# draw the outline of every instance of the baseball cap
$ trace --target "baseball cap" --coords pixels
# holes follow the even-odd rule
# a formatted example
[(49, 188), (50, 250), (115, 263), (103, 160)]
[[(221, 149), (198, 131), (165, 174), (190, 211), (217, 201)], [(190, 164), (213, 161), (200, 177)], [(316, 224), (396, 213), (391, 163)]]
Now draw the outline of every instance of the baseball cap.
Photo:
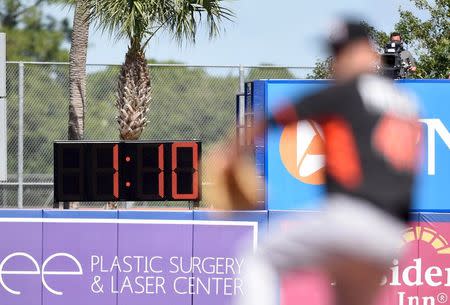
[(367, 26), (360, 21), (348, 20), (342, 20), (334, 23), (331, 29), (331, 33), (328, 39), (327, 43), (330, 50), (334, 55), (338, 53), (343, 48), (349, 44), (355, 41), (363, 39), (369, 39), (369, 34)]

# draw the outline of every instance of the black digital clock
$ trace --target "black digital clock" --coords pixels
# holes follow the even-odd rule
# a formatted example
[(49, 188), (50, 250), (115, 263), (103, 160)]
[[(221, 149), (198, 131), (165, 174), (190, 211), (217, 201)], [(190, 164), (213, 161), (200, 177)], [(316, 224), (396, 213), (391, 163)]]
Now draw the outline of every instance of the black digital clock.
[(54, 141), (54, 202), (75, 201), (176, 201), (182, 200), (189, 201), (200, 201), (201, 187), (199, 168), (201, 157), (201, 143), (197, 141), (184, 141), (162, 142), (138, 141), (104, 142), (90, 141)]

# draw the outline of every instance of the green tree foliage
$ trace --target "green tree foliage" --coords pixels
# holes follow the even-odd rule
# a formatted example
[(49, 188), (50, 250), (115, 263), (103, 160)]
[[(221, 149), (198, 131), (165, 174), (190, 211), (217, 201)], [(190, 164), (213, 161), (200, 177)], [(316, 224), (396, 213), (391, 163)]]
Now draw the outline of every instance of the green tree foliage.
[(37, 0), (33, 3), (19, 0), (2, 0), (0, 3), (0, 32), (5, 32), (7, 36), (7, 59), (11, 61), (19, 60), (24, 61), (30, 60), (39, 61), (65, 61), (69, 58), (67, 52), (62, 46), (65, 40), (69, 37), (70, 29), (67, 19), (60, 21), (49, 15), (44, 15), (42, 8), (44, 0)]
[[(24, 69), (24, 174), (51, 174), (53, 165), (52, 141), (66, 138), (66, 124), (67, 108), (60, 105), (67, 100), (68, 92), (68, 66), (62, 65), (41, 65), (25, 64)], [(8, 174), (17, 173), (18, 109), (18, 64), (7, 64), (7, 87), (8, 101), (7, 105), (8, 121)]]
[[(410, 76), (418, 78), (447, 78), (450, 73), (450, 2), (447, 0), (410, 0), (416, 8), (426, 13), (427, 17), (422, 20), (409, 10), (399, 9), (399, 20), (396, 24), (394, 30), (401, 33), (403, 39), (407, 44), (409, 50), (417, 56), (417, 72)], [(315, 68), (312, 74), (308, 75), (309, 78), (327, 78), (331, 77), (331, 72), (330, 67), (331, 57), (324, 60), (318, 60), (315, 65)], [(389, 40), (389, 34), (378, 30), (364, 22), (361, 22), (368, 26), (370, 35), (380, 52)]]
[(317, 60), (313, 69), (312, 73), (309, 73), (307, 76), (308, 79), (331, 79), (332, 77), (332, 57), (330, 56), (323, 60)]
[(376, 28), (364, 21), (360, 22), (368, 29), (369, 35), (372, 40), (375, 44), (376, 49), (380, 52), (383, 51), (385, 45), (389, 42), (389, 38), (390, 34), (377, 30)]
[[(150, 71), (153, 85), (151, 107), (148, 119), (152, 127), (144, 130), (141, 140), (162, 140), (197, 139), (203, 141), (204, 148), (220, 139), (231, 130), (235, 119), (235, 108), (234, 97), (239, 87), (239, 80), (236, 70), (221, 68), (206, 68), (151, 66)], [(29, 174), (45, 174), (51, 179), (53, 168), (52, 144), (54, 140), (64, 140), (67, 136), (67, 107), (60, 107), (67, 101), (69, 94), (69, 80), (68, 65), (37, 65), (25, 64), (24, 113), (24, 173), (27, 180), (31, 179)], [(120, 66), (111, 66), (105, 69), (88, 67), (87, 82), (87, 98), (89, 102), (86, 109), (85, 132), (85, 140), (117, 140), (116, 110), (113, 106), (116, 90)], [(17, 172), (18, 88), (18, 64), (8, 64), (7, 75), (8, 99), (8, 171), (11, 175)]]
[(427, 13), (429, 18), (421, 19), (414, 15), (411, 11), (400, 9), (400, 20), (396, 25), (396, 30), (401, 33), (404, 40), (418, 57), (418, 61), (416, 77), (423, 78), (448, 78), (450, 74), (450, 0), (436, 0), (432, 1), (422, 0), (411, 0), (418, 9)]
[(265, 67), (261, 68), (261, 67), (252, 68), (250, 69), (247, 76), (245, 77), (249, 80), (264, 79), (291, 79), (295, 78), (295, 75), (288, 70), (287, 68), (279, 67), (272, 66), (271, 64), (264, 63), (260, 65)]

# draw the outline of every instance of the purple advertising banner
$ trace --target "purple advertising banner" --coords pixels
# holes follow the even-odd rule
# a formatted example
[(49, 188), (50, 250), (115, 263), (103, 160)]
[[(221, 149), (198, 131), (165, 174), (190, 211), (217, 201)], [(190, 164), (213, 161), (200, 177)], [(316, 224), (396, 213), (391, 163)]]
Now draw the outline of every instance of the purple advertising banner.
[(223, 305), (232, 304), (232, 298), (243, 293), (243, 282), (240, 276), (244, 262), (244, 258), (236, 254), (244, 247), (238, 240), (231, 242), (227, 242), (229, 236), (239, 236), (243, 233), (247, 235), (251, 233), (251, 228), (244, 229), (238, 225), (223, 227), (211, 225), (194, 226), (194, 233), (193, 258), (197, 259), (197, 263), (200, 267), (193, 268), (192, 288), (193, 294), (193, 304), (198, 305)]
[(7, 222), (0, 222), (0, 304), (17, 305), (42, 305), (42, 292), (41, 267), (43, 262), (42, 247), (42, 233), (43, 225), (40, 221), (36, 223), (28, 222), (11, 223)]
[(244, 262), (241, 256), (242, 247), (256, 248), (258, 226), (256, 222), (140, 219), (40, 218), (0, 218), (0, 295), (0, 304), (15, 305), (139, 305), (143, 304), (164, 305), (193, 305), (230, 304), (232, 296), (243, 293), (240, 272)]

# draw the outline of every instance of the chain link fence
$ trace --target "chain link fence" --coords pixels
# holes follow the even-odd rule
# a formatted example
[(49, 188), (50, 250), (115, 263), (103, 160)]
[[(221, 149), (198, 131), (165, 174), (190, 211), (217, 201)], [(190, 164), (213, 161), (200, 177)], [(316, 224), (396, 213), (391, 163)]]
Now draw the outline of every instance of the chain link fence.
[[(67, 139), (69, 88), (69, 67), (67, 63), (34, 63), (8, 62), (7, 67), (7, 181), (0, 182), (0, 208), (51, 208), (53, 204), (53, 141)], [(208, 66), (164, 65), (154, 64), (149, 66), (152, 89), (152, 97), (148, 119), (149, 123), (140, 139), (147, 140), (200, 139), (203, 144), (203, 157), (208, 158), (208, 148), (214, 143), (223, 139), (234, 130), (236, 114), (235, 96), (243, 90), (243, 82), (255, 79), (305, 78), (312, 68), (304, 67), (244, 66)], [(87, 65), (87, 103), (85, 117), (85, 140), (117, 140), (119, 136), (116, 120), (115, 95), (120, 66), (116, 65)], [(189, 207), (188, 202), (136, 202), (119, 204), (119, 208)], [(80, 208), (104, 208), (106, 203), (92, 202), (82, 202)], [(201, 202), (199, 207), (207, 207), (209, 203)], [(203, 183), (206, 188), (208, 183), (203, 176)]]

